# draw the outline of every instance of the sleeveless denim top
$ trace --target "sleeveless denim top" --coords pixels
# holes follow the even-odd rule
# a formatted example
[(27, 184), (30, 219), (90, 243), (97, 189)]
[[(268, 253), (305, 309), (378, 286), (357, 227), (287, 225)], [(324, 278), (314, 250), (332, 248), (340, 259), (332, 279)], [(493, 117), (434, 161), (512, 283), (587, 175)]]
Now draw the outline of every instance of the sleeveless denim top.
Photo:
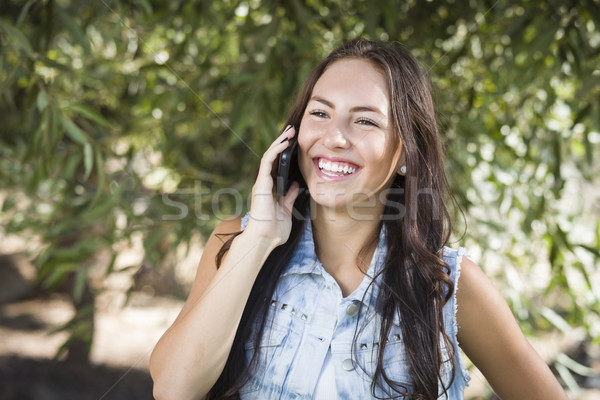
[[(370, 285), (372, 278), (382, 267), (387, 251), (385, 226), (381, 229), (379, 241), (367, 273), (358, 288), (347, 297), (343, 297), (341, 289), (333, 277), (326, 272), (316, 256), (310, 219), (307, 219), (298, 245), (289, 264), (281, 276), (269, 306), (266, 325), (258, 350), (260, 354), (259, 365), (251, 373), (251, 377), (240, 391), (240, 399), (298, 399), (311, 400), (326, 356), (330, 349), (334, 368), (338, 399), (363, 399), (374, 398), (371, 385), (377, 362), (379, 331), (382, 318), (375, 306), (381, 275)], [(395, 315), (384, 353), (384, 368), (389, 378), (411, 389), (411, 381), (400, 326), (400, 315)], [(454, 360), (456, 367), (454, 380), (448, 390), (448, 396), (441, 394), (439, 398), (453, 400), (464, 398), (464, 389), (470, 378), (458, 351), (455, 292), (443, 309), (445, 330), (456, 348)], [(460, 263), (465, 252), (464, 247), (457, 250), (445, 248), (443, 256), (451, 271), (450, 276), (456, 287), (460, 272)], [(388, 386), (378, 387), (374, 393), (379, 397), (394, 397), (399, 395)], [(447, 385), (451, 378), (451, 370), (448, 362), (441, 365), (441, 375)], [(246, 346), (248, 361), (255, 350), (249, 340)], [(247, 226), (249, 214), (242, 218), (242, 230)], [(443, 360), (448, 358), (446, 350), (443, 346)]]

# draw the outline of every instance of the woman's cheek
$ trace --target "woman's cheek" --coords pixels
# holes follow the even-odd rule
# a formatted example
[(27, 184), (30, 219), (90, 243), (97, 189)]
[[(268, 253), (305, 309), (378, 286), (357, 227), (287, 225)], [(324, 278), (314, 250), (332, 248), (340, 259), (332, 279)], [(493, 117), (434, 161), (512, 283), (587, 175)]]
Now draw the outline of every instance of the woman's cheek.
[(319, 141), (319, 140), (323, 135), (323, 124), (313, 120), (310, 118), (305, 118), (300, 126), (298, 140), (299, 145), (301, 146), (305, 152), (309, 152)]
[(311, 147), (315, 143), (315, 138), (313, 132), (307, 127), (303, 127), (302, 124), (298, 133), (298, 145), (299, 149), (300, 157), (306, 156)]
[(305, 151), (305, 150), (299, 140), (298, 156), (299, 168), (300, 166), (300, 171), (305, 179), (306, 179), (308, 166), (307, 162), (309, 161), (308, 158), (309, 158)]
[(298, 157), (299, 165), (301, 173), (305, 180), (309, 178), (308, 177), (313, 167), (313, 161), (309, 155), (309, 151), (314, 141), (310, 140), (311, 138), (307, 135), (307, 131), (302, 131), (298, 138)]

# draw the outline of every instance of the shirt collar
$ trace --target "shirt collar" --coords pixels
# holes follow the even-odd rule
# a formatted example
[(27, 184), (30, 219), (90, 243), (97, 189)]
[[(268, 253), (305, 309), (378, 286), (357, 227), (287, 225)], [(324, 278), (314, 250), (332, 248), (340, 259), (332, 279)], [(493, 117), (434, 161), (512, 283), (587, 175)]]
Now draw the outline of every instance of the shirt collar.
[(312, 230), (312, 224), (310, 218), (306, 218), (304, 224), (300, 239), (289, 264), (282, 274), (282, 276), (297, 274), (315, 274), (322, 275), (324, 271), (316, 255)]
[[(312, 223), (309, 217), (304, 222), (304, 228), (295, 251), (289, 264), (281, 276), (309, 274), (319, 275), (333, 279), (324, 269), (316, 255), (312, 229)], [(348, 296), (345, 300), (361, 302), (369, 306), (374, 308), (382, 279), (382, 275), (378, 275), (371, 286), (372, 278), (376, 276), (381, 270), (387, 254), (387, 238), (385, 225), (382, 224), (378, 242), (366, 275), (357, 289)]]

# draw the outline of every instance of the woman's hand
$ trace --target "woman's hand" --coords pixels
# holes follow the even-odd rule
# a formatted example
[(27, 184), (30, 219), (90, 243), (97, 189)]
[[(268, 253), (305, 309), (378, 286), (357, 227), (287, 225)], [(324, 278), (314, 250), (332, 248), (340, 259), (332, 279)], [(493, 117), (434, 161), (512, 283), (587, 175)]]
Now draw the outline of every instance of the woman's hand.
[(257, 237), (272, 240), (277, 245), (285, 243), (289, 236), (291, 229), (291, 216), (293, 204), (299, 193), (299, 187), (297, 182), (293, 182), (286, 196), (280, 198), (279, 202), (275, 200), (273, 193), (274, 184), (272, 174), (275, 162), (279, 154), (288, 147), (289, 141), (296, 133), (294, 127), (288, 126), (266, 151), (262, 157), (257, 178), (252, 190), (252, 196), (250, 212), (250, 217), (246, 231)]

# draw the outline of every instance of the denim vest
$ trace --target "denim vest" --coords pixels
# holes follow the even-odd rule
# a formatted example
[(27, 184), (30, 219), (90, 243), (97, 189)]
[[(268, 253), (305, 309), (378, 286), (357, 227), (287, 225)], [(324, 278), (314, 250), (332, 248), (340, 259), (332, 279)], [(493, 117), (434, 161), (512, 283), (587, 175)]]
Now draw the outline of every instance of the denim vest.
[[(381, 275), (371, 286), (372, 278), (382, 267), (387, 252), (386, 227), (381, 228), (379, 241), (367, 273), (358, 288), (347, 297), (343, 297), (341, 289), (333, 277), (326, 272), (316, 256), (310, 219), (307, 219), (298, 245), (289, 264), (282, 274), (270, 303), (264, 333), (259, 346), (260, 357), (259, 364), (244, 387), (240, 391), (241, 399), (296, 399), (311, 400), (326, 356), (330, 347), (335, 373), (335, 382), (339, 399), (363, 399), (374, 398), (371, 385), (377, 362), (379, 331), (382, 319), (375, 307)], [(395, 315), (384, 353), (384, 368), (389, 378), (411, 389), (411, 381), (400, 326), (400, 316)], [(443, 309), (445, 330), (457, 349), (454, 360), (456, 366), (455, 377), (448, 391), (448, 396), (440, 395), (441, 399), (455, 400), (464, 398), (464, 389), (470, 379), (458, 351), (455, 292)], [(450, 276), (456, 286), (460, 272), (460, 263), (465, 252), (463, 248), (456, 250), (444, 248), (444, 261), (450, 266)], [(378, 386), (375, 393), (379, 398), (399, 396), (387, 386), (382, 388)], [(449, 362), (441, 365), (441, 374), (447, 385), (452, 377)], [(255, 350), (249, 341), (246, 345), (248, 361)], [(250, 215), (246, 214), (242, 220), (242, 231), (247, 224)]]

